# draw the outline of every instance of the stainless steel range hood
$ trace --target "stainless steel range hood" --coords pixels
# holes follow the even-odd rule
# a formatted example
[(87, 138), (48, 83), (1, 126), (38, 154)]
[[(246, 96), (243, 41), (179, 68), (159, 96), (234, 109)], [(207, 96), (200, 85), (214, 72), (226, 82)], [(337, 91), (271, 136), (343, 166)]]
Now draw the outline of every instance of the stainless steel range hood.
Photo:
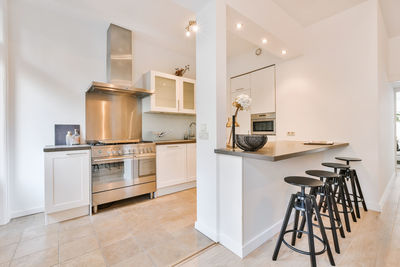
[(110, 24), (107, 33), (107, 83), (101, 82), (93, 82), (87, 92), (113, 93), (112, 94), (118, 93), (134, 95), (140, 98), (152, 94), (149, 90), (134, 87), (133, 74), (133, 33), (129, 30), (113, 24)]
[(118, 85), (110, 83), (96, 82), (92, 82), (92, 83), (91, 87), (87, 90), (87, 93), (97, 92), (102, 93), (123, 94), (134, 95), (140, 98), (147, 96), (153, 93), (148, 90), (124, 85)]

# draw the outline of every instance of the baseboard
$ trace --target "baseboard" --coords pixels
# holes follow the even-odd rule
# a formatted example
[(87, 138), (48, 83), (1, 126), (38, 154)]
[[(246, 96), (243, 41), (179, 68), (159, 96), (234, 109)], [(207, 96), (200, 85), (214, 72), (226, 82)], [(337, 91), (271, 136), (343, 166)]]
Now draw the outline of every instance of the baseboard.
[(220, 241), (218, 240), (217, 231), (216, 233), (215, 229), (212, 229), (204, 224), (198, 221), (196, 221), (195, 224), (195, 229), (202, 233), (215, 242), (216, 242)]
[(45, 216), (45, 225), (56, 223), (80, 217), (85, 216), (90, 214), (90, 206), (88, 205), (71, 209), (52, 213), (46, 213)]
[(27, 210), (17, 211), (11, 212), (11, 218), (15, 218), (19, 217), (26, 216), (42, 212), (44, 212), (44, 207), (39, 207), (35, 208)]
[(219, 236), (219, 243), (234, 253), (241, 258), (245, 257), (247, 255), (243, 255), (243, 249), (241, 243), (239, 243), (233, 240), (229, 237), (225, 235), (222, 233), (220, 233)]
[(157, 189), (156, 193), (156, 197), (157, 197), (174, 193), (196, 187), (196, 180), (193, 181), (181, 184), (171, 186), (160, 188)]
[(392, 176), (387, 184), (379, 202), (379, 211), (382, 211), (383, 207), (384, 206), (387, 199), (390, 193), (390, 191), (395, 180), (397, 176), (395, 171), (392, 175)]
[[(278, 233), (280, 232), (283, 221), (283, 219), (281, 219), (270, 227), (266, 229), (256, 236), (249, 241), (245, 243), (242, 250), (243, 257), (245, 257), (249, 254), (267, 241), (269, 240)], [(293, 216), (292, 215), (289, 221), (288, 225), (290, 225), (294, 220)]]

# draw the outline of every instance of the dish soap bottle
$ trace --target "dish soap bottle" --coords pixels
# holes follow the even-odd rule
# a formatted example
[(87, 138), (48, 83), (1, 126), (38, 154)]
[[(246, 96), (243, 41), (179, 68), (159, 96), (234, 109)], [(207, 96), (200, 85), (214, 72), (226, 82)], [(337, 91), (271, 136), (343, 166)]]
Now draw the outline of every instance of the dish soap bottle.
[(66, 145), (69, 146), (72, 144), (72, 139), (73, 137), (71, 131), (68, 131), (66, 137)]
[(77, 129), (74, 129), (74, 133), (72, 137), (72, 145), (79, 145), (80, 143), (80, 137), (79, 133)]

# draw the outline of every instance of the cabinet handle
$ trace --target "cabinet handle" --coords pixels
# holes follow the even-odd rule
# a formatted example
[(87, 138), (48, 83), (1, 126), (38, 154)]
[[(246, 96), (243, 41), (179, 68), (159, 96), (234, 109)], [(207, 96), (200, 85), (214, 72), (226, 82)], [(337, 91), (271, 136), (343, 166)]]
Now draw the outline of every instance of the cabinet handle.
[(241, 91), (245, 89), (246, 88), (240, 88), (236, 89), (236, 91)]
[(86, 152), (83, 152), (79, 153), (67, 153), (66, 155), (70, 156), (75, 155), (81, 155), (86, 154), (84, 155), (88, 154)]
[(178, 148), (180, 146), (177, 145), (173, 145), (175, 146), (167, 146), (167, 148)]

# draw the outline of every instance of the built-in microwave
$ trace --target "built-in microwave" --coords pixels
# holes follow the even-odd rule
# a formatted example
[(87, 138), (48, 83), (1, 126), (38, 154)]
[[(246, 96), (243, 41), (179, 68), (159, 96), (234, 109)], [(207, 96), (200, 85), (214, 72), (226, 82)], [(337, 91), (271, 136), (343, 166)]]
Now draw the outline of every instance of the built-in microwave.
[(251, 114), (251, 133), (254, 134), (260, 134), (275, 135), (276, 133), (276, 113), (274, 112), (270, 112), (272, 113), (267, 113)]

